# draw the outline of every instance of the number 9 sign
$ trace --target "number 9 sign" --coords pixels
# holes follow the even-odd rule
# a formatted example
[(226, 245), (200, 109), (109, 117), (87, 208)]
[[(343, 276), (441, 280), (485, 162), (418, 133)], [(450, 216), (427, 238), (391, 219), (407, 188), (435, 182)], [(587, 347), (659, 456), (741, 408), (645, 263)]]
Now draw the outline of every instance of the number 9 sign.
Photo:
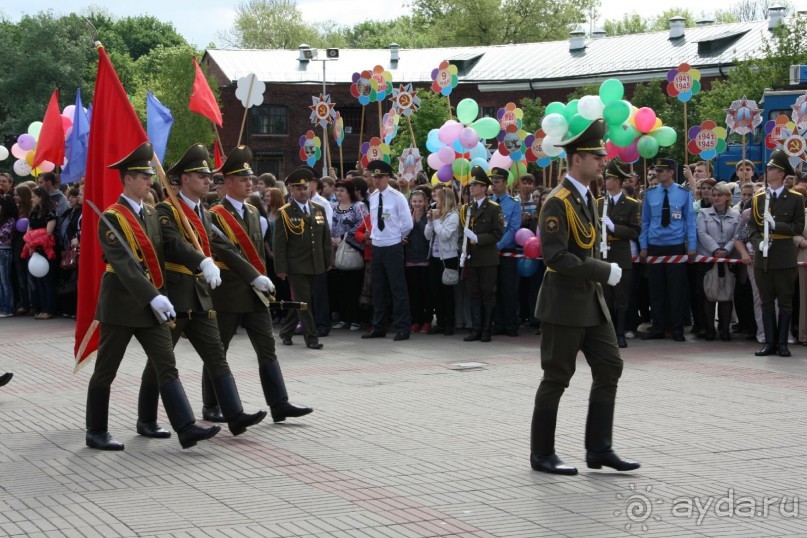
[(432, 71), (431, 76), (433, 82), (432, 85), (432, 90), (436, 93), (446, 96), (450, 95), (454, 89), (458, 84), (458, 67), (446, 61), (442, 61), (439, 66)]

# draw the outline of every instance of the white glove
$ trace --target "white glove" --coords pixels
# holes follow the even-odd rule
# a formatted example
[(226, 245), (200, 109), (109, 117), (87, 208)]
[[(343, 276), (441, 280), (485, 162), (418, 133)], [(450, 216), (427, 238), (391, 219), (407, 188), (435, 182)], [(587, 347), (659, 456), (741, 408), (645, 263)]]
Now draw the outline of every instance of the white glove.
[(617, 263), (611, 263), (610, 275), (606, 283), (611, 286), (616, 286), (621, 279), (622, 275), (622, 270)]
[(220, 270), (215, 264), (212, 258), (207, 257), (202, 260), (199, 266), (207, 283), (211, 289), (215, 289), (222, 282), (220, 274)]
[(166, 321), (176, 318), (176, 313), (173, 306), (168, 297), (162, 295), (158, 295), (150, 301), (151, 308), (156, 312)]
[(775, 228), (776, 222), (774, 218), (771, 214), (770, 212), (766, 212), (765, 214), (764, 212), (764, 220), (768, 223), (770, 227)]
[(473, 231), (469, 229), (465, 229), (464, 232), (464, 236), (474, 243), (478, 243), (478, 237)]
[(611, 232), (614, 232), (615, 227), (613, 221), (608, 216), (604, 216), (603, 218), (602, 216), (602, 222), (606, 224), (607, 229)]
[(261, 275), (252, 281), (251, 285), (260, 291), (264, 292), (268, 292), (274, 294), (275, 290), (275, 286), (272, 282), (267, 276)]

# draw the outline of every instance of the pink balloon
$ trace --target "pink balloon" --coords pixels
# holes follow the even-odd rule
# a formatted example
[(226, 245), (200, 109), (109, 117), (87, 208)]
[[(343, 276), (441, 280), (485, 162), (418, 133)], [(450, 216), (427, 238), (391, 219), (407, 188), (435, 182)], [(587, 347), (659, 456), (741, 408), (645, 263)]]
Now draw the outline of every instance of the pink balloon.
[(51, 162), (46, 160), (39, 164), (37, 167), (41, 172), (50, 172), (54, 170), (55, 168), (55, 164)]
[(67, 117), (71, 119), (72, 120), (75, 114), (75, 105), (68, 105), (62, 110), (62, 115)]
[(614, 144), (609, 139), (605, 144), (605, 148), (609, 159), (613, 159), (619, 155), (620, 148)]
[(11, 151), (12, 155), (18, 159), (24, 159), (27, 154), (29, 150), (25, 150), (20, 147), (18, 143), (16, 143), (12, 146)]
[(447, 120), (445, 124), (438, 129), (438, 139), (446, 144), (453, 144), (458, 138), (460, 133), (464, 128), (464, 126), (454, 120)]
[(656, 114), (650, 107), (642, 107), (635, 113), (634, 122), (637, 129), (641, 132), (645, 134), (652, 130), (656, 121)]
[(497, 167), (509, 169), (513, 162), (509, 156), (503, 156), (497, 149), (493, 154), (489, 160), (490, 168)]
[(630, 146), (624, 148), (620, 148), (620, 158), (623, 162), (631, 164), (636, 162), (640, 159), (637, 146), (639, 140), (635, 140)]
[(459, 138), (460, 143), (464, 148), (469, 149), (475, 147), (479, 140), (479, 136), (474, 129), (465, 127), (460, 133)]
[(63, 131), (65, 131), (66, 132), (68, 128), (72, 127), (73, 123), (72, 119), (69, 118), (63, 115), (61, 116)]
[(453, 173), (451, 165), (443, 165), (437, 172), (437, 176), (440, 181), (444, 183), (450, 181), (453, 177)]
[(443, 146), (437, 153), (440, 161), (444, 164), (451, 164), (455, 159), (455, 153), (453, 148), (449, 146)]
[(524, 245), (524, 249), (523, 247), (525, 257), (531, 259), (535, 259), (541, 256), (542, 252), (542, 244), (540, 238), (535, 236), (528, 239)]
[(520, 246), (524, 246), (530, 238), (535, 238), (535, 234), (531, 230), (527, 228), (519, 228), (515, 234), (515, 239), (516, 243)]
[(430, 153), (427, 159), (427, 163), (429, 167), (435, 170), (438, 170), (445, 164), (441, 161), (438, 153)]
[(17, 142), (20, 148), (26, 152), (31, 150), (35, 148), (36, 143), (36, 139), (31, 135), (27, 133), (19, 135)]

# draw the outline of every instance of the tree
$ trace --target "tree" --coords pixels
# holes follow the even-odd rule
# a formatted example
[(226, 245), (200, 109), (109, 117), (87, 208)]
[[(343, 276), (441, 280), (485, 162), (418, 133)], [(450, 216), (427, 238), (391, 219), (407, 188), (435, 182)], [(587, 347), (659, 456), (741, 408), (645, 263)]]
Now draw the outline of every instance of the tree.
[(393, 43), (397, 43), (403, 48), (420, 48), (441, 46), (440, 41), (433, 32), (424, 32), (412, 17), (404, 16), (390, 21), (373, 21), (369, 20), (358, 23), (351, 27), (342, 29), (341, 33), (346, 42), (346, 46), (350, 48), (386, 48)]
[(734, 15), (738, 21), (749, 21), (767, 19), (769, 8), (775, 5), (785, 6), (787, 14), (792, 14), (794, 10), (794, 6), (792, 2), (785, 0), (739, 0), (736, 4), (727, 10)]
[(545, 109), (539, 96), (534, 98), (522, 98), (518, 104), (524, 113), (522, 121), (524, 130), (531, 133), (536, 132), (541, 126), (541, 122), (544, 115)]
[(690, 27), (695, 26), (698, 18), (691, 10), (680, 8), (671, 8), (664, 11), (653, 19), (650, 23), (650, 31), (663, 31), (669, 29), (669, 19), (676, 17), (683, 17), (685, 20), (685, 26)]
[(648, 21), (636, 13), (624, 14), (622, 20), (605, 20), (603, 28), (608, 36), (613, 36), (631, 34), (644, 33), (649, 31), (649, 26)]
[[(416, 92), (421, 101), (420, 108), (412, 117), (412, 126), (421, 156), (422, 156), (424, 169), (429, 176), (433, 173), (428, 170), (426, 159), (429, 153), (425, 146), (429, 131), (436, 129), (443, 125), (449, 118), (448, 108), (445, 97), (428, 90), (420, 89)], [(401, 118), (401, 123), (398, 135), (391, 145), (391, 154), (396, 158), (401, 155), (402, 151), (411, 146), (411, 140), (405, 118)]]
[(294, 49), (304, 43), (317, 47), (320, 43), (320, 36), (316, 29), (304, 22), (294, 0), (245, 0), (236, 10), (237, 14), (232, 28), (227, 32), (219, 34), (219, 38), (230, 46), (241, 48), (276, 49)]

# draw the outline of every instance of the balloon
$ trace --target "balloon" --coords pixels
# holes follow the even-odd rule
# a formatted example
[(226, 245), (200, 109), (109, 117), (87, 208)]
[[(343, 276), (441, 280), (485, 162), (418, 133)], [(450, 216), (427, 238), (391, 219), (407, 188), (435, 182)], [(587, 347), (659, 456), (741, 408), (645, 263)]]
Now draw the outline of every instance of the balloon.
[(526, 258), (533, 260), (541, 256), (542, 250), (542, 245), (539, 237), (532, 237), (527, 240), (523, 246), (524, 254)]
[(513, 161), (507, 156), (503, 156), (498, 150), (494, 152), (489, 161), (490, 168), (496, 167), (508, 169), (512, 164)]
[(2, 161), (8, 158), (9, 157), (9, 153), (8, 149), (4, 146), (0, 145), (0, 161)]
[(31, 168), (25, 160), (21, 159), (16, 161), (13, 166), (13, 169), (16, 174), (20, 176), (26, 176), (31, 174)]
[(477, 117), (479, 113), (479, 107), (476, 101), (470, 98), (466, 98), (459, 102), (456, 108), (457, 116), (461, 123), (467, 125), (473, 122)]
[(453, 176), (452, 167), (451, 165), (443, 165), (437, 172), (437, 176), (440, 181), (445, 183), (451, 180)]
[(490, 167), (490, 166), (486, 159), (482, 158), (475, 158), (471, 160), (471, 165), (472, 167), (476, 166), (480, 166), (482, 168), (487, 172), (489, 171)]
[(450, 146), (454, 151), (456, 153), (463, 154), (466, 152), (466, 148), (463, 147), (459, 140), (460, 139), (456, 139)]
[(490, 153), (482, 142), (478, 142), (476, 146), (470, 150), (470, 157), (473, 161), (473, 159), (482, 159), (486, 161), (490, 157)]
[[(440, 161), (444, 164), (450, 164), (454, 161), (455, 157), (455, 153), (451, 147), (447, 146), (443, 146), (437, 153)], [(438, 166), (434, 168), (439, 168)]]
[(36, 122), (32, 122), (29, 126), (27, 131), (34, 139), (38, 140), (39, 135), (42, 128), (43, 123), (38, 121)]
[(637, 141), (637, 151), (640, 156), (645, 159), (650, 159), (656, 156), (659, 150), (659, 143), (652, 136), (644, 135)]
[(618, 79), (608, 79), (601, 84), (599, 91), (599, 95), (603, 103), (606, 105), (614, 101), (622, 100), (624, 96), (624, 86)]
[(581, 98), (578, 107), (578, 113), (584, 118), (592, 121), (603, 117), (604, 106), (601, 100), (598, 96), (587, 95)]
[(432, 175), (431, 180), (431, 185), (434, 186), (438, 184), (439, 183), (441, 183), (436, 172)]
[(560, 142), (560, 138), (550, 137), (548, 136), (544, 138), (541, 146), (543, 151), (547, 156), (552, 157), (557, 157), (563, 152), (563, 148), (555, 145)]
[(451, 144), (456, 141), (463, 127), (462, 125), (453, 120), (447, 120), (445, 124), (438, 129), (438, 139), (445, 144)]
[(650, 131), (656, 130), (657, 129), (661, 127), (663, 123), (661, 119), (657, 117), (655, 121), (653, 126)]
[(638, 133), (636, 129), (627, 123), (624, 123), (619, 126), (612, 127), (608, 131), (609, 138), (615, 145), (623, 148), (631, 145), (634, 140), (638, 135)]
[(530, 229), (526, 228), (519, 228), (515, 234), (515, 240), (518, 245), (523, 247), (526, 243), (528, 239), (536, 237), (535, 235)]
[(526, 258), (520, 258), (517, 262), (517, 273), (522, 277), (532, 277), (538, 270), (540, 264), (541, 263), (537, 260)]
[(568, 122), (566, 118), (560, 114), (549, 114), (544, 117), (541, 123), (541, 126), (544, 132), (548, 135), (560, 138), (565, 134), (568, 128)]
[(16, 228), (18, 232), (23, 233), (27, 232), (29, 223), (28, 219), (23, 217), (23, 218), (18, 219), (15, 224)]
[(73, 123), (72, 119), (62, 115), (61, 118), (63, 131), (66, 133), (68, 129), (72, 127)]
[(603, 116), (606, 122), (609, 126), (614, 125), (619, 125), (624, 122), (629, 118), (631, 111), (631, 107), (626, 101), (620, 100), (616, 100), (605, 105), (603, 112)]
[(441, 168), (445, 164), (441, 161), (438, 153), (430, 153), (427, 158), (427, 163), (430, 168), (437, 170)]
[(466, 149), (470, 149), (475, 147), (479, 141), (479, 136), (475, 130), (470, 128), (465, 127), (460, 133), (459, 140), (462, 146)]
[(40, 172), (50, 172), (54, 170), (55, 168), (55, 164), (49, 161), (45, 160), (39, 164), (37, 168), (38, 168)]
[(35, 277), (39, 278), (43, 277), (48, 274), (49, 268), (49, 264), (46, 258), (37, 252), (35, 252), (29, 260), (28, 265), (28, 269), (30, 274)]
[(460, 177), (464, 176), (470, 173), (471, 167), (470, 161), (464, 158), (458, 158), (452, 163), (451, 168), (455, 176)]
[(579, 99), (574, 99), (567, 104), (564, 113), (567, 119), (571, 119), (574, 115), (578, 114)]
[(656, 140), (660, 146), (666, 147), (671, 146), (675, 143), (677, 139), (677, 135), (676, 131), (672, 128), (667, 126), (663, 126), (649, 133)]
[(638, 110), (634, 116), (634, 122), (637, 130), (638, 130), (642, 133), (647, 133), (654, 128), (656, 120), (656, 114), (650, 107), (643, 107)]
[(439, 140), (438, 135), (438, 129), (433, 129), (429, 131), (426, 143), (426, 147), (428, 151), (434, 153), (438, 151), (444, 144)]
[(637, 141), (635, 141), (627, 147), (621, 149), (620, 159), (624, 162), (629, 164), (634, 163), (638, 161), (640, 157), (637, 148)]
[(25, 158), (25, 162), (30, 166), (33, 166), (33, 164), (35, 156), (35, 151), (30, 151), (26, 154)]
[(605, 142), (605, 147), (607, 154), (608, 159), (612, 159), (618, 156), (620, 148), (614, 144), (610, 139)]
[(470, 125), (471, 128), (475, 130), (480, 139), (489, 139), (497, 137), (501, 128), (499, 123), (495, 118), (485, 117), (477, 120)]
[(592, 121), (583, 117), (582, 115), (577, 114), (571, 118), (569, 122), (569, 136), (575, 136), (581, 133), (591, 125)]
[(16, 143), (11, 147), (11, 152), (13, 156), (19, 159), (24, 159), (27, 154), (29, 150), (24, 150), (20, 147), (18, 143)]
[(527, 167), (525, 161), (514, 161), (510, 168), (510, 172), (512, 173), (514, 177), (520, 177), (527, 173)]
[(564, 115), (566, 107), (563, 103), (555, 101), (546, 106), (545, 115), (558, 114)]
[(62, 115), (67, 117), (71, 119), (71, 120), (74, 118), (75, 114), (75, 105), (66, 105), (62, 112)]
[(36, 143), (36, 139), (31, 134), (25, 133), (18, 136), (17, 143), (20, 148), (26, 152), (31, 150), (35, 148)]

